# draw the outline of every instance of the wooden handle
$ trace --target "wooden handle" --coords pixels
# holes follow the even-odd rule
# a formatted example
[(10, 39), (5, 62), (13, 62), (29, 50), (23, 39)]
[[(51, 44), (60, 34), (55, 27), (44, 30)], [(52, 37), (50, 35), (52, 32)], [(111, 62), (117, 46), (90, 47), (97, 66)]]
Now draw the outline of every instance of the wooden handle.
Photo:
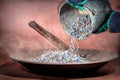
[(29, 24), (30, 28), (31, 27), (39, 33), (53, 44), (60, 49), (69, 49), (69, 46), (67, 45), (55, 36), (54, 35), (43, 28), (34, 21), (31, 21)]

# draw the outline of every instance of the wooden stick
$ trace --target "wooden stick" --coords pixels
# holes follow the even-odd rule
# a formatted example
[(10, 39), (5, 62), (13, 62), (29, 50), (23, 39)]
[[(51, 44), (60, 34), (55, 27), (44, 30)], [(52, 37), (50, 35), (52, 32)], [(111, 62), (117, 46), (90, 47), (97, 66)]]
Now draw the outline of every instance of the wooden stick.
[(29, 24), (30, 28), (31, 27), (39, 33), (53, 44), (60, 49), (69, 49), (69, 46), (67, 45), (55, 36), (54, 35), (43, 28), (34, 21), (31, 21)]

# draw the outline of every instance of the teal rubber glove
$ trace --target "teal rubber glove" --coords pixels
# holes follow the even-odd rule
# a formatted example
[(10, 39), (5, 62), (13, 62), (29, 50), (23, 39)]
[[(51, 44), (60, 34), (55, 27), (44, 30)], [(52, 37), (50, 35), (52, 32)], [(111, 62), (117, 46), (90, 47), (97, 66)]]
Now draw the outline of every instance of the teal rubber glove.
[(84, 9), (83, 5), (87, 3), (87, 0), (67, 0), (67, 3), (73, 7), (74, 7), (80, 10), (84, 10)]

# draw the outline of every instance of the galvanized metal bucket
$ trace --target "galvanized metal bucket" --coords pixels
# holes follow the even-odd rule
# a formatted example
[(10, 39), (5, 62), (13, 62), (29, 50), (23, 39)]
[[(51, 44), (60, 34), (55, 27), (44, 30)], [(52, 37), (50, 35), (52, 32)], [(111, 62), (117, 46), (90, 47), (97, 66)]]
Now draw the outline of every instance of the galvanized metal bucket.
[[(104, 24), (108, 18), (112, 10), (110, 5), (108, 1), (109, 0), (88, 0), (88, 1), (87, 3), (83, 5), (84, 9), (85, 10), (79, 10), (74, 7), (71, 6), (65, 1), (62, 2), (59, 7), (58, 14), (60, 21), (65, 32), (73, 38), (78, 39), (76, 40), (81, 40), (85, 39), (90, 36), (90, 35)], [(86, 14), (90, 17), (91, 25), (92, 29), (89, 30), (88, 34), (84, 35), (88, 37), (81, 38), (78, 38), (71, 35), (71, 30), (72, 32), (71, 25), (71, 20), (75, 20), (73, 19), (77, 16), (81, 16), (82, 14)]]

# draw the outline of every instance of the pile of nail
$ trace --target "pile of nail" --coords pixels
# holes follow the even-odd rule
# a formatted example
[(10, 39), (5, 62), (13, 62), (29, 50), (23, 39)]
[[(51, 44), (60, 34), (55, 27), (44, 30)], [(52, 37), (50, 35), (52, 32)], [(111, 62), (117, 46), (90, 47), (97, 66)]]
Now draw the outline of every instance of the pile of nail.
[(78, 14), (80, 15), (76, 15), (75, 17), (72, 17), (74, 18), (70, 20), (69, 24), (71, 28), (71, 36), (76, 39), (81, 40), (85, 39), (90, 36), (91, 32), (92, 34), (92, 28), (93, 30), (91, 20), (89, 15), (87, 14)]
[(72, 64), (70, 63), (74, 64), (78, 64), (88, 62), (88, 60), (86, 60), (85, 55), (83, 56), (79, 55), (81, 54), (76, 54), (72, 52), (74, 51), (69, 50), (65, 51), (55, 51), (47, 53), (45, 53), (38, 57), (33, 61), (42, 63), (55, 64)]

